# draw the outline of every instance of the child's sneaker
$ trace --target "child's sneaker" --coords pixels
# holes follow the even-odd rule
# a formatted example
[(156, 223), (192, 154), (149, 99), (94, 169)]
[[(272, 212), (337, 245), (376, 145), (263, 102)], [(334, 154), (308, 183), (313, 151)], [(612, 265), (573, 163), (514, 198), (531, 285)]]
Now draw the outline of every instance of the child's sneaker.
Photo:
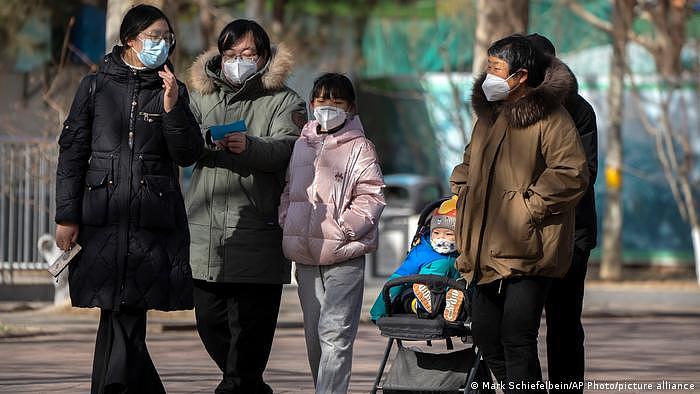
[(413, 292), (416, 298), (420, 303), (423, 308), (430, 314), (432, 314), (432, 294), (428, 286), (424, 284), (416, 283), (413, 286)]
[(445, 309), (443, 315), (444, 319), (449, 322), (453, 322), (456, 321), (460, 313), (462, 305), (464, 298), (463, 292), (456, 289), (449, 289), (446, 293)]

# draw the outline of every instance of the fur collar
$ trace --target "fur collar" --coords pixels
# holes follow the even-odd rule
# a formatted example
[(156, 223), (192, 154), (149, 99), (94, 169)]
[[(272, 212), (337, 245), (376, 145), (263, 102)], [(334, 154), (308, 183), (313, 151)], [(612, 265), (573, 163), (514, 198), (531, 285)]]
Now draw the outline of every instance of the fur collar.
[(490, 124), (494, 122), (500, 113), (503, 112), (509, 125), (514, 128), (525, 128), (545, 118), (560, 106), (565, 104), (571, 97), (577, 94), (578, 87), (576, 79), (570, 69), (556, 57), (552, 57), (543, 81), (539, 86), (529, 89), (525, 96), (513, 102), (502, 101), (494, 102), (488, 102), (481, 86), (486, 76), (485, 72), (475, 81), (472, 93), (472, 107), (477, 117), (486, 121)]
[[(262, 86), (266, 90), (279, 90), (283, 88), (287, 79), (291, 73), (294, 64), (293, 55), (289, 48), (283, 44), (272, 47), (272, 55), (266, 66), (257, 73), (261, 75)], [(214, 64), (209, 64), (213, 61), (220, 62), (220, 56), (216, 48), (212, 48), (197, 57), (189, 70), (189, 75), (188, 79), (189, 87), (194, 91), (203, 95), (211, 94), (217, 90), (217, 80), (211, 74), (207, 72), (207, 69), (220, 71), (220, 65)]]

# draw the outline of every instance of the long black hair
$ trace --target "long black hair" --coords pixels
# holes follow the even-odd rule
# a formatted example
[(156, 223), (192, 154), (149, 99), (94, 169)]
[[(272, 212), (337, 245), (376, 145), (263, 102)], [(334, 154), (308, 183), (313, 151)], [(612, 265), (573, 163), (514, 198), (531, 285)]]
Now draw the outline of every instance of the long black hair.
[[(170, 22), (166, 15), (158, 8), (150, 5), (140, 4), (132, 8), (125, 14), (120, 27), (120, 40), (122, 45), (126, 46), (127, 42), (134, 39), (149, 26), (160, 19), (164, 19), (168, 26), (169, 31), (174, 34), (174, 31)], [(169, 53), (173, 52), (176, 43), (174, 40), (169, 49)]]

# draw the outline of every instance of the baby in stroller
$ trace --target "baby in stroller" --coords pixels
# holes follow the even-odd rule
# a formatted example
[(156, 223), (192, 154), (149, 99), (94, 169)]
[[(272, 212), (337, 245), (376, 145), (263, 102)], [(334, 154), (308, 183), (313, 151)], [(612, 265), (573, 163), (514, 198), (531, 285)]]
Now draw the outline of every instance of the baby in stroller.
[[(419, 234), (414, 242), (410, 251), (399, 268), (390, 276), (389, 280), (410, 275), (436, 275), (456, 279), (461, 276), (454, 266), (457, 257), (455, 237), (456, 211), (457, 196), (445, 201), (433, 211), (430, 226), (419, 229)], [(394, 313), (416, 313), (419, 317), (432, 318), (442, 313), (446, 322), (455, 322), (459, 318), (464, 298), (464, 293), (456, 289), (449, 289), (443, 293), (435, 293), (425, 284), (415, 283), (411, 286), (398, 286), (390, 288), (390, 296)], [(375, 322), (387, 313), (385, 304), (380, 294), (370, 311), (371, 320)]]

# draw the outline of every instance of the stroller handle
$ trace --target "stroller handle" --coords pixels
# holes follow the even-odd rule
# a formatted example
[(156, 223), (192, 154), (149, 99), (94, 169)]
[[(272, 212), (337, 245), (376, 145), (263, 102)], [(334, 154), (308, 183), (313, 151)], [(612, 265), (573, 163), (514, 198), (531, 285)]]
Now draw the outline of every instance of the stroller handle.
[(385, 306), (387, 316), (391, 316), (391, 304), (390, 289), (397, 286), (418, 283), (427, 285), (431, 287), (448, 287), (457, 289), (463, 292), (466, 301), (468, 297), (467, 289), (465, 283), (454, 279), (438, 275), (419, 275), (409, 275), (393, 279), (384, 284), (382, 291), (382, 296)]

